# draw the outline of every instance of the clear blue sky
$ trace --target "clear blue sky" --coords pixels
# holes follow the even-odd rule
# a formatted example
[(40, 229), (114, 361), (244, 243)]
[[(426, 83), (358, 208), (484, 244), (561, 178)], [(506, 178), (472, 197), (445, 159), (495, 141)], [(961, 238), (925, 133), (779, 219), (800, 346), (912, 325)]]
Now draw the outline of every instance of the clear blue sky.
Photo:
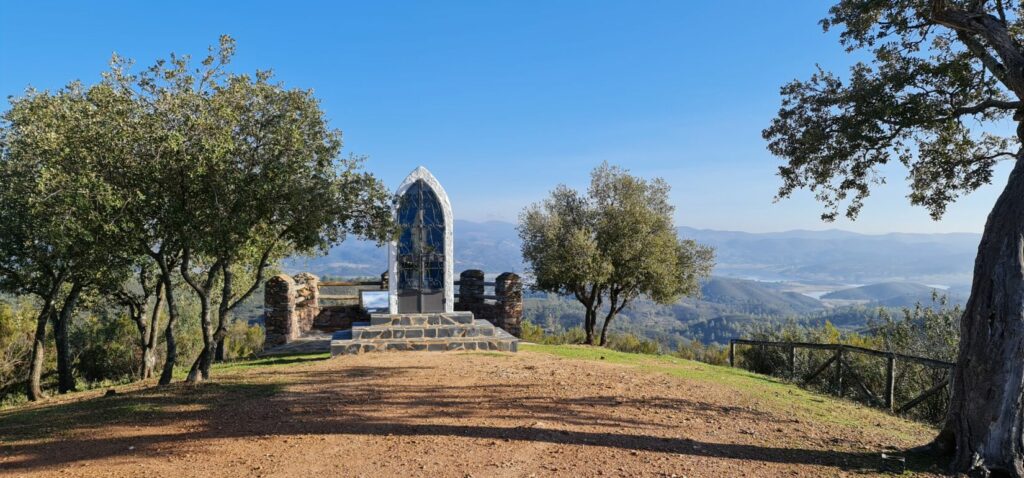
[(952, 206), (944, 222), (932, 223), (924, 210), (907, 204), (905, 171), (897, 167), (885, 171), (890, 183), (874, 192), (857, 222), (820, 223), (818, 206), (807, 192), (773, 205), (778, 161), (766, 152), (760, 133), (779, 107), (778, 87), (790, 79), (807, 77), (817, 62), (829, 69), (843, 69), (854, 60), (817, 26), (829, 3), (813, 0), (705, 2), (579, 1), (281, 2), (90, 2), (4, 1), (0, 4), (0, 95), (20, 95), (26, 86), (56, 88), (75, 78), (94, 83), (115, 51), (146, 65), (172, 51), (201, 57), (223, 32), (238, 39), (235, 71), (272, 68), (286, 85), (314, 89), (334, 126), (345, 132), (346, 151), (371, 156), (367, 167), (394, 188), (417, 164), (429, 167), (448, 189), (458, 219), (514, 221), (522, 206), (540, 199), (558, 182), (585, 188), (589, 169), (606, 160), (644, 176), (662, 176), (672, 184), (678, 224), (706, 228), (755, 231), (838, 228), (874, 233), (894, 231), (925, 232), (979, 231), (1009, 169), (1001, 166), (995, 184)]

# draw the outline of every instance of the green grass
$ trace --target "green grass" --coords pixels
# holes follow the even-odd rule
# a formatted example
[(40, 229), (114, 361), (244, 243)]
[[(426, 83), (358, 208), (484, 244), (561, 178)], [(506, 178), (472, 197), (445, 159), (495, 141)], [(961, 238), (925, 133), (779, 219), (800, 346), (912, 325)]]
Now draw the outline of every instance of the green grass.
[(649, 373), (659, 373), (694, 381), (711, 383), (734, 390), (743, 400), (753, 404), (762, 404), (796, 418), (856, 428), (874, 426), (879, 423), (899, 424), (890, 428), (892, 432), (904, 438), (911, 438), (921, 433), (928, 433), (931, 428), (927, 425), (900, 419), (883, 411), (806, 390), (782, 380), (736, 368), (717, 366), (678, 358), (666, 355), (648, 355), (625, 353), (596, 347), (573, 345), (530, 345), (520, 345), (522, 351), (543, 353), (570, 359), (600, 361), (628, 366)]
[[(215, 376), (219, 373), (239, 371), (254, 368), (272, 366), (285, 366), (296, 365), (313, 361), (324, 360), (330, 358), (330, 353), (324, 353), (279, 355), (214, 363), (211, 368), (211, 375)], [(187, 376), (191, 366), (191, 362), (184, 364), (180, 364), (175, 369), (173, 376), (175, 380), (184, 380)]]

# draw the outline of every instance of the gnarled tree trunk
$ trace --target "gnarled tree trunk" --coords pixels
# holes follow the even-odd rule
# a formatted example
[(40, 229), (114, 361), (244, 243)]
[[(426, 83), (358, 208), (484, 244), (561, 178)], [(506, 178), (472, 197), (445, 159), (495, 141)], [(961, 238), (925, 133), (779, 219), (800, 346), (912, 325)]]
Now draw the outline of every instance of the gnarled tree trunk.
[(177, 355), (176, 342), (173, 328), (177, 321), (178, 315), (177, 303), (176, 303), (172, 278), (172, 271), (164, 255), (158, 254), (153, 256), (158, 264), (165, 296), (168, 315), (168, 320), (165, 331), (166, 343), (166, 356), (161, 376), (159, 382), (160, 385), (166, 385), (171, 383)]
[(978, 250), (971, 293), (962, 318), (960, 350), (952, 382), (952, 396), (945, 426), (937, 441), (939, 445), (950, 451), (955, 443), (954, 469), (960, 471), (976, 469), (1002, 473), (1017, 477), (1024, 477), (1024, 150), (1021, 151), (1006, 186), (989, 215)]
[(45, 347), (46, 325), (53, 311), (52, 303), (52, 299), (46, 298), (37, 318), (37, 325), (34, 336), (32, 354), (30, 360), (30, 372), (27, 392), (28, 400), (35, 401), (45, 398), (41, 388), (41, 381), (45, 358)]
[(69, 327), (72, 316), (83, 288), (81, 284), (74, 283), (59, 312), (53, 315), (54, 321), (54, 333), (57, 352), (58, 386), (59, 392), (63, 394), (76, 389), (71, 360), (71, 353), (69, 341)]

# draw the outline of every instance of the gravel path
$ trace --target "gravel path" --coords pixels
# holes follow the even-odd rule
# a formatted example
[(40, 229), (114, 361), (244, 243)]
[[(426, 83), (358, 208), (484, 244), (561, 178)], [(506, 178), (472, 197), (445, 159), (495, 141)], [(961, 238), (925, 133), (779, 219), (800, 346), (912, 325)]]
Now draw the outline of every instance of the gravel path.
[(785, 397), (768, 397), (714, 381), (688, 379), (605, 362), (564, 359), (533, 351), (512, 354), (401, 353), (348, 356), (284, 366), (232, 370), (201, 386), (139, 387), (109, 398), (85, 392), (68, 404), (0, 415), (0, 476), (68, 476), (163, 477), (256, 476), (279, 477), (349, 476), (497, 477), (542, 476), (677, 476), (700, 477), (751, 476), (864, 476), (877, 470), (879, 449), (920, 445), (934, 432), (925, 427), (871, 411), (872, 424), (819, 423), (786, 406)]

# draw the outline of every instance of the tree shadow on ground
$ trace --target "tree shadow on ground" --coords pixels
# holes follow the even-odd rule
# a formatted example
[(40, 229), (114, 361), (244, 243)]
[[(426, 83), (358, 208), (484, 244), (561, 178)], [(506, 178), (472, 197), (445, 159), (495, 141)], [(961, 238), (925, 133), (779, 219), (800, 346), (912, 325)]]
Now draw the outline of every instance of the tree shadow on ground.
[[(0, 449), (9, 456), (0, 469), (29, 470), (122, 456), (131, 447), (135, 456), (173, 456), (176, 443), (188, 440), (304, 435), (437, 436), (589, 446), (712, 458), (826, 466), (847, 471), (875, 471), (881, 462), (878, 453), (772, 446), (744, 443), (718, 443), (673, 436), (661, 413), (684, 413), (693, 420), (735, 419), (780, 420), (778, 416), (756, 410), (679, 397), (623, 397), (612, 394), (587, 396), (553, 396), (530, 389), (529, 385), (501, 384), (446, 386), (441, 383), (429, 386), (410, 386), (401, 379), (411, 374), (435, 373), (428, 367), (350, 367), (334, 370), (280, 369), (266, 374), (267, 383), (252, 383), (254, 375), (230, 376), (197, 386), (179, 384), (0, 415)], [(136, 431), (126, 436), (110, 436), (110, 430), (123, 426), (146, 428), (187, 423), (199, 424), (179, 433), (147, 433)], [(915, 458), (907, 461), (911, 471), (937, 471), (933, 461)], [(477, 417), (499, 420), (508, 426), (465, 424)], [(610, 411), (624, 407), (644, 411), (625, 418)]]

